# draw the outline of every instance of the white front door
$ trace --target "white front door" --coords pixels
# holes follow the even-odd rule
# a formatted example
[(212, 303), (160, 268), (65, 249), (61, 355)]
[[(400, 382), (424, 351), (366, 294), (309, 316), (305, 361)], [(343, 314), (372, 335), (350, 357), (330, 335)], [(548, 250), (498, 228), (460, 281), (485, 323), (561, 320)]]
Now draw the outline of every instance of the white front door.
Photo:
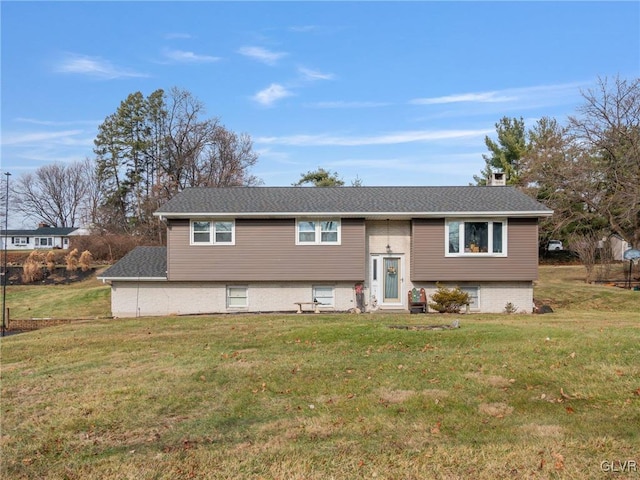
[(371, 256), (370, 265), (371, 305), (379, 307), (404, 307), (404, 255), (384, 255), (380, 254)]

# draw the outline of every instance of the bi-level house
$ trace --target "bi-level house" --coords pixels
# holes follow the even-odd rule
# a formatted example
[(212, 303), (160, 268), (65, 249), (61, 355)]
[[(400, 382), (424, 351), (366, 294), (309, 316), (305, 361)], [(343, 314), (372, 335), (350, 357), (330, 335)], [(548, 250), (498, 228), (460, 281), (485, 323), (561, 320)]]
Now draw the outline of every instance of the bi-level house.
[(502, 312), (508, 302), (523, 312), (533, 311), (533, 283), (538, 273), (538, 219), (553, 214), (549, 209), (514, 188), (505, 186), (419, 187), (262, 187), (194, 188), (181, 192), (155, 213), (167, 224), (167, 247), (138, 247), (100, 276), (112, 285), (112, 314), (117, 317), (201, 313), (295, 311), (302, 302), (317, 302), (319, 309), (346, 311), (357, 306), (356, 291), (364, 301), (365, 311), (408, 309), (407, 293), (414, 288), (424, 288), (429, 295), (435, 291), (437, 282), (462, 288), (472, 296), (471, 312)]

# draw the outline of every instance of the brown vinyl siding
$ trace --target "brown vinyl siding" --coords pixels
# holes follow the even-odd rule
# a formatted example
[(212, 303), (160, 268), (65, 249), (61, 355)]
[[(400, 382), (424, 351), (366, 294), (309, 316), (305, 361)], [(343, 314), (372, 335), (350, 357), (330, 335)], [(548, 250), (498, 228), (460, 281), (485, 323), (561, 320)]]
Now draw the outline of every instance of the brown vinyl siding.
[(223, 281), (227, 282), (262, 281), (362, 281), (365, 277), (366, 256), (365, 251), (365, 225), (363, 219), (341, 219), (341, 245), (296, 245), (296, 235), (295, 218), (287, 219), (236, 219), (235, 224), (235, 245), (190, 245), (190, 220), (170, 220), (168, 226), (168, 281)]
[(537, 218), (509, 218), (507, 226), (507, 257), (445, 257), (445, 219), (414, 219), (412, 223), (411, 282), (431, 281), (530, 281), (538, 278), (538, 233)]

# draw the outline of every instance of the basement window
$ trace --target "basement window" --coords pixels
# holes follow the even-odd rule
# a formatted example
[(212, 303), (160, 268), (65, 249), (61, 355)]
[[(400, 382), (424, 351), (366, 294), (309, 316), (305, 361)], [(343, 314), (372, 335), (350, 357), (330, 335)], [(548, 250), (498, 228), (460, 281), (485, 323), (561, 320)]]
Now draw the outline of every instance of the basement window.
[(313, 294), (313, 300), (318, 302), (324, 306), (334, 306), (334, 286), (323, 286), (319, 285), (317, 286), (313, 286), (312, 292)]
[(244, 286), (227, 286), (227, 308), (231, 309), (238, 308), (244, 308), (248, 307), (248, 287)]
[(462, 291), (469, 294), (470, 300), (469, 309), (472, 311), (478, 311), (480, 307), (479, 306), (479, 286), (463, 286), (458, 288)]

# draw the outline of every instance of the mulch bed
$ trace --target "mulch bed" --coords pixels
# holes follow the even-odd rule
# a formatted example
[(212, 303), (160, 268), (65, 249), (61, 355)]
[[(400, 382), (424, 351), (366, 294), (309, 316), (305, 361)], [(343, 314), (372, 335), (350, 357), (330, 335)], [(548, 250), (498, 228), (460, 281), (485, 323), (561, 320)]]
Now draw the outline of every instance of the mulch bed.
[(34, 282), (28, 283), (24, 283), (22, 277), (23, 271), (22, 267), (11, 266), (7, 267), (8, 279), (7, 285), (49, 285), (68, 284), (84, 280), (94, 275), (96, 269), (92, 268), (85, 271), (79, 269), (75, 271), (67, 271), (65, 266), (55, 268), (52, 273), (45, 269), (43, 273), (43, 278)]

